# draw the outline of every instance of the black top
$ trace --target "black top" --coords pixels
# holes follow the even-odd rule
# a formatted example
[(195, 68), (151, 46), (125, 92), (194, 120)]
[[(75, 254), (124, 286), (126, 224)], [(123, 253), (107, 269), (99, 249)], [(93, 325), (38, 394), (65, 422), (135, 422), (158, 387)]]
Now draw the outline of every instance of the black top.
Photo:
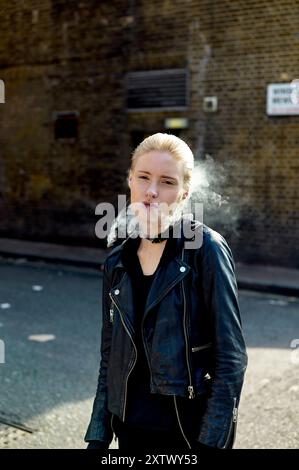
[[(168, 430), (177, 425), (173, 397), (150, 393), (150, 373), (148, 361), (142, 338), (142, 331), (141, 326), (145, 308), (146, 301), (150, 287), (156, 272), (152, 275), (144, 275), (136, 251), (131, 250), (131, 262), (130, 275), (132, 278), (133, 291), (135, 307), (134, 311), (136, 312), (135, 325), (136, 332), (135, 341), (137, 349), (137, 360), (128, 380), (126, 418), (126, 422), (136, 427), (145, 428), (148, 430)], [(169, 239), (166, 243), (159, 265), (166, 260), (167, 254), (170, 248), (171, 240)]]

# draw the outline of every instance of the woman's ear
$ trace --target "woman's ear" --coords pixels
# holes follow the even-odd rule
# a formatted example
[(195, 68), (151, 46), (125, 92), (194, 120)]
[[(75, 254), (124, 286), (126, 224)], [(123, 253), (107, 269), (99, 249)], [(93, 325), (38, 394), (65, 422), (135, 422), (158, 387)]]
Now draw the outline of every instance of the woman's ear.
[(128, 185), (131, 190), (131, 185), (132, 175), (130, 171), (127, 178)]

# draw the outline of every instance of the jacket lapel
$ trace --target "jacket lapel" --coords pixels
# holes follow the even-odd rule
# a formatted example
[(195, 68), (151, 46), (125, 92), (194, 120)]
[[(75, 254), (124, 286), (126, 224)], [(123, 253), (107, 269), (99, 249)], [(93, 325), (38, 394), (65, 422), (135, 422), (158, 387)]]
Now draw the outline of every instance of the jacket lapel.
[(166, 265), (159, 266), (157, 270), (156, 274), (154, 278), (149, 292), (145, 308), (144, 316), (162, 300), (169, 291), (187, 275), (191, 268), (188, 264), (178, 257), (176, 257), (168, 262)]
[[(150, 288), (145, 307), (144, 318), (157, 305), (158, 305), (168, 292), (188, 274), (191, 268), (183, 259), (183, 251), (184, 237), (181, 237), (175, 240), (174, 253), (165, 263), (159, 265)], [(123, 250), (127, 248), (126, 244), (130, 240), (126, 239), (123, 243), (119, 255), (119, 259), (115, 266), (121, 273), (121, 279), (113, 288), (110, 293), (115, 303), (122, 314), (126, 325), (132, 334), (134, 333), (134, 305), (133, 288), (126, 264), (123, 262), (126, 258), (123, 257)]]

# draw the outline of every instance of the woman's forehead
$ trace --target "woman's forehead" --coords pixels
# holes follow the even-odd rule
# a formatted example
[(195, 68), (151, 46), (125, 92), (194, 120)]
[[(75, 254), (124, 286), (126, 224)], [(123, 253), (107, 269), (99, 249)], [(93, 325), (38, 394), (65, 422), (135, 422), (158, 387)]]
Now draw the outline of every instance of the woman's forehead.
[(153, 151), (140, 155), (136, 162), (135, 169), (137, 171), (145, 171), (150, 173), (159, 171), (160, 172), (166, 172), (167, 175), (171, 176), (171, 173), (180, 173), (182, 169), (182, 163), (174, 158), (170, 153), (166, 152)]

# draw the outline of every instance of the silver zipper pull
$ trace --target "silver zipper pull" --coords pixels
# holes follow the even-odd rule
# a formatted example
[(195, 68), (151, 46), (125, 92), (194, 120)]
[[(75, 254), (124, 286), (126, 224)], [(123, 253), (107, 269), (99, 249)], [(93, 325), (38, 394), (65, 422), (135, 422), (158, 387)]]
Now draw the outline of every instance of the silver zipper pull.
[(188, 385), (189, 399), (193, 399), (194, 397), (194, 391), (193, 386), (190, 385), (189, 387)]
[(238, 409), (235, 407), (233, 410), (233, 422), (237, 422), (238, 413)]

